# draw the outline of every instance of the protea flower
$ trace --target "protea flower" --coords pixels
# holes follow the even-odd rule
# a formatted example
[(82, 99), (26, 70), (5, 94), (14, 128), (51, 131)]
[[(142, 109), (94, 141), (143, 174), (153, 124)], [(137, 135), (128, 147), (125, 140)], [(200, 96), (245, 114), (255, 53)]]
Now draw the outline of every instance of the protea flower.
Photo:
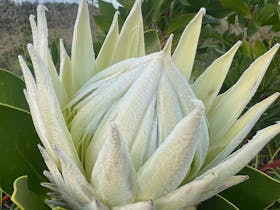
[(61, 41), (60, 46), (61, 58), (60, 70), (58, 75), (51, 58), (48, 47), (47, 27), (44, 6), (38, 6), (37, 25), (32, 15), (30, 19), (34, 43), (27, 46), (32, 60), (35, 79), (21, 56), (19, 58), (26, 85), (25, 95), (29, 105), (35, 127), (43, 145), (40, 149), (48, 168), (44, 173), (51, 183), (41, 183), (53, 191), (49, 204), (55, 206), (65, 206), (70, 209), (81, 210), (92, 209), (184, 209), (194, 206), (227, 188), (246, 180), (248, 176), (234, 175), (240, 170), (257, 154), (266, 143), (280, 132), (280, 125), (276, 124), (259, 131), (250, 142), (237, 151), (233, 152), (245, 137), (261, 115), (280, 94), (276, 93), (255, 105), (242, 115), (244, 109), (256, 91), (273, 56), (279, 48), (278, 44), (251, 64), (234, 86), (219, 95), (220, 89), (231, 64), (234, 55), (241, 43), (237, 42), (228, 52), (213, 62), (198, 79), (191, 83), (190, 78), (203, 16), (206, 9), (202, 8), (185, 29), (173, 54), (171, 53), (172, 35), (161, 52), (145, 55), (143, 23), (141, 12), (141, 0), (136, 1), (120, 32), (118, 28), (117, 12), (99, 54), (95, 57), (90, 30), (88, 10), (85, 0), (80, 3), (74, 30), (71, 57), (67, 54)]

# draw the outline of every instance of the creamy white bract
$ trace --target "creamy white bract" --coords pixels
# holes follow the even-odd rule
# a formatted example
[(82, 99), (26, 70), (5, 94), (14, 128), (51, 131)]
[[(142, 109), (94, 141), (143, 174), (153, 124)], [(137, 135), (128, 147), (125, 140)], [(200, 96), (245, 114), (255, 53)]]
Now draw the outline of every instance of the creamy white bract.
[(164, 49), (156, 53), (145, 55), (141, 0), (136, 1), (120, 32), (118, 26), (118, 12), (115, 16), (108, 34), (98, 55), (94, 53), (86, 1), (81, 0), (74, 30), (71, 57), (67, 53), (61, 40), (60, 45), (60, 67), (58, 75), (52, 61), (48, 47), (47, 25), (44, 6), (38, 6), (37, 24), (34, 15), (30, 17), (33, 36), (33, 44), (29, 44), (28, 48), (34, 70), (34, 78), (21, 55), (19, 58), (26, 85), (25, 95), (28, 102), (35, 127), (43, 145), (40, 149), (48, 168), (44, 173), (51, 182), (41, 184), (56, 192), (49, 202), (52, 206), (63, 206), (74, 210), (115, 209), (167, 209), (178, 210), (192, 207), (222, 191), (247, 179), (247, 176), (234, 175), (240, 170), (258, 153), (267, 142), (279, 133), (280, 125), (276, 124), (259, 131), (252, 140), (240, 149), (232, 153), (246, 136), (264, 111), (280, 95), (276, 93), (255, 105), (242, 115), (241, 114), (256, 91), (273, 56), (279, 48), (278, 44), (251, 64), (238, 81), (224, 93), (219, 94), (220, 89), (230, 67), (233, 57), (242, 42), (237, 42), (228, 52), (213, 62), (198, 79), (191, 83), (190, 78), (203, 16), (206, 10), (202, 8), (185, 29), (173, 54), (171, 53), (172, 37), (168, 40)]

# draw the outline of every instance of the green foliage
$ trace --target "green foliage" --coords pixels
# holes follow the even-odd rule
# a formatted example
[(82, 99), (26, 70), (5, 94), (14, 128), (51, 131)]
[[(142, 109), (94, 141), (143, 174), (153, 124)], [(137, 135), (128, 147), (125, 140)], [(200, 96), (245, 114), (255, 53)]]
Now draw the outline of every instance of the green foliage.
[(18, 178), (17, 178), (14, 183), (14, 192), (12, 196), (12, 200), (20, 209), (33, 210), (50, 210), (50, 207), (46, 204), (45, 204), (43, 200), (38, 197), (35, 193), (29, 190), (28, 183), (28, 177), (26, 176), (22, 176)]
[(45, 194), (44, 188), (40, 187), (39, 183), (43, 181), (44, 179), (42, 172), (46, 168), (37, 146), (39, 143), (39, 139), (34, 128), (30, 114), (25, 111), (18, 108), (13, 107), (6, 105), (0, 105), (0, 113), (1, 119), (6, 119), (0, 121), (0, 130), (1, 134), (0, 141), (1, 154), (0, 165), (0, 188), (6, 193), (10, 195), (13, 193), (13, 184), (14, 180), (20, 176), (24, 175), (28, 175), (30, 181), (29, 185), (32, 190), (37, 193), (41, 195)]
[(24, 81), (20, 78), (12, 73), (0, 68), (0, 85), (1, 89), (0, 94), (0, 103), (5, 104), (7, 104), (16, 107), (26, 110), (28, 110), (28, 106), (26, 102), (26, 100), (23, 93), (23, 90), (25, 86)]
[(272, 204), (279, 199), (280, 193), (280, 181), (276, 180), (257, 170), (251, 167), (247, 167), (242, 170), (239, 174), (244, 175), (244, 174), (249, 175), (249, 180), (246, 181), (240, 184), (230, 188), (219, 195), (208, 200), (202, 203), (198, 210), (209, 209), (214, 206), (219, 210), (236, 209), (249, 209), (260, 210), (267, 209)]

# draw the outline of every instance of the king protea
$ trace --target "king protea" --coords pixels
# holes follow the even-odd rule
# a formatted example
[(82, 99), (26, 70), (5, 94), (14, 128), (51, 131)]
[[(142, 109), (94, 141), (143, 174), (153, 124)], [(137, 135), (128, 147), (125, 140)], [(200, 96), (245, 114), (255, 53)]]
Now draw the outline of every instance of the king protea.
[(235, 175), (275, 136), (280, 132), (280, 124), (272, 125), (260, 131), (245, 145), (241, 149), (235, 150), (252, 128), (261, 115), (280, 94), (276, 93), (255, 105), (243, 114), (244, 109), (256, 91), (274, 55), (279, 47), (278, 44), (254, 61), (235, 84), (224, 93), (219, 93), (234, 56), (242, 42), (238, 42), (226, 53), (217, 59), (192, 83), (190, 79), (203, 17), (206, 9), (202, 8), (186, 27), (175, 50), (171, 54), (172, 35), (162, 51), (147, 55), (145, 53), (141, 0), (136, 0), (134, 5), (121, 30), (118, 27), (118, 11), (115, 15), (99, 54), (95, 56), (91, 34), (89, 16), (86, 1), (81, 0), (74, 29), (71, 57), (67, 53), (61, 40), (60, 45), (60, 67), (58, 75), (52, 60), (48, 46), (47, 26), (44, 6), (38, 5), (37, 24), (34, 15), (30, 17), (34, 44), (27, 45), (33, 65), (34, 77), (21, 56), (19, 58), (26, 85), (25, 95), (28, 102), (35, 127), (43, 145), (40, 149), (48, 168), (44, 173), (50, 182), (41, 184), (55, 192), (48, 202), (52, 206), (60, 206), (76, 210), (112, 209), (134, 210), (159, 209), (181, 210), (192, 207), (222, 191), (247, 179), (247, 176)]

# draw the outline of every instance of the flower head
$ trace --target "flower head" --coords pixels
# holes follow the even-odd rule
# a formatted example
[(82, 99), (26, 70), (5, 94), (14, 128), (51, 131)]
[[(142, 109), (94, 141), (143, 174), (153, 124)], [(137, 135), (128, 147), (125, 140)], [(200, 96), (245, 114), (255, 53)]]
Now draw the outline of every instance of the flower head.
[(213, 62), (193, 84), (190, 80), (203, 15), (206, 9), (202, 8), (185, 29), (173, 54), (171, 53), (172, 35), (168, 40), (163, 50), (154, 54), (145, 55), (143, 28), (143, 21), (141, 13), (141, 0), (136, 1), (120, 32), (118, 27), (117, 12), (101, 49), (96, 59), (92, 46), (87, 6), (84, 0), (80, 4), (74, 31), (71, 56), (66, 53), (62, 41), (60, 42), (61, 62), (59, 75), (57, 74), (48, 49), (47, 28), (43, 5), (38, 7), (37, 25), (32, 15), (30, 19), (33, 36), (33, 44), (29, 44), (28, 48), (34, 69), (34, 78), (21, 56), (19, 58), (26, 85), (25, 95), (28, 102), (35, 127), (43, 145), (39, 147), (49, 170), (44, 172), (50, 182), (41, 184), (56, 192), (55, 197), (50, 199), (49, 204), (56, 206), (65, 206), (75, 210), (94, 209), (179, 209), (193, 206), (229, 187), (244, 181), (248, 176), (235, 176), (258, 152), (266, 143), (280, 132), (280, 125), (276, 124), (259, 131), (247, 145), (232, 153), (246, 136), (261, 115), (280, 94), (276, 93), (252, 107), (241, 116), (244, 109), (256, 91), (273, 56), (280, 45), (276, 45), (270, 50), (251, 64), (234, 86), (223, 93), (218, 94), (236, 52), (242, 42), (237, 42), (228, 52)]

